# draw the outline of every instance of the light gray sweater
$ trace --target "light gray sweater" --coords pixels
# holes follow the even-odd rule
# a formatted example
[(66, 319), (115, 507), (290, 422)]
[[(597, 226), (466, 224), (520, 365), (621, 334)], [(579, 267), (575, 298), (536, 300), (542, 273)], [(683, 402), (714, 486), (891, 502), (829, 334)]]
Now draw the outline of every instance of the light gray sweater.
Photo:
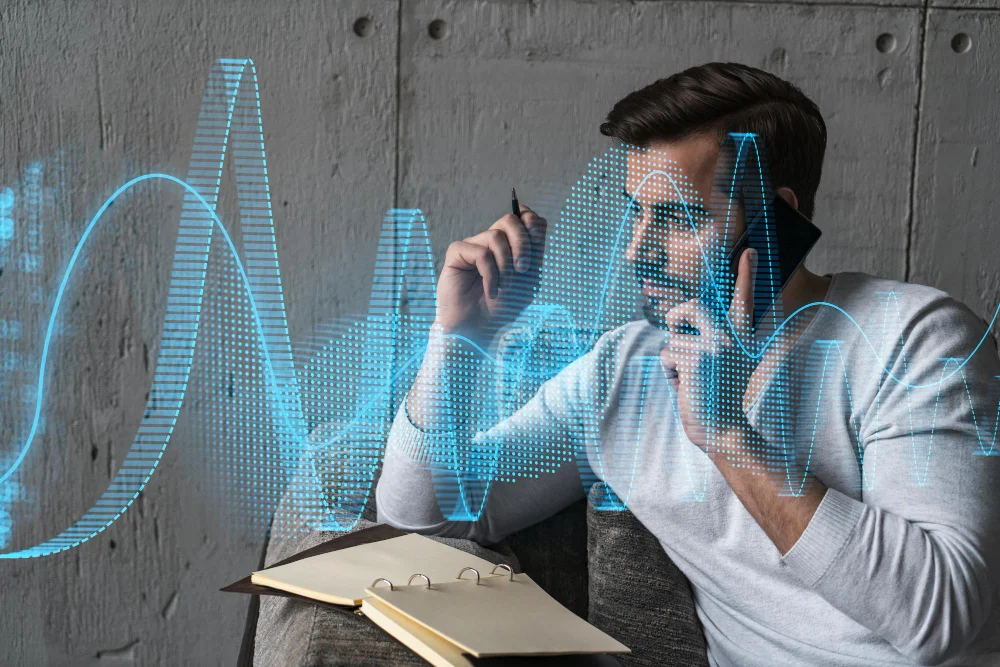
[[(952, 372), (974, 350), (986, 327), (958, 302), (931, 288), (875, 279), (861, 274), (837, 274), (826, 299), (852, 315), (859, 327), (834, 308), (821, 308), (791, 354), (791, 386), (768, 386), (748, 417), (767, 440), (796, 447), (796, 460), (830, 488), (804, 533), (783, 558), (706, 455), (686, 438), (675, 412), (674, 396), (660, 373), (649, 374), (640, 415), (633, 394), (643, 384), (629, 380), (630, 359), (654, 359), (663, 343), (662, 333), (642, 321), (605, 334), (592, 350), (545, 383), (524, 407), (493, 430), (509, 441), (526, 441), (544, 431), (557, 448), (570, 441), (585, 449), (588, 463), (658, 540), (692, 585), (712, 665), (1000, 664), (1000, 459), (995, 448), (997, 410), (994, 387), (1000, 366), (990, 338), (963, 368)], [(426, 455), (434, 437), (413, 427), (403, 406), (391, 430), (377, 496), (379, 520), (406, 530), (492, 542), (549, 516), (585, 495), (575, 464), (562, 464), (552, 473), (494, 484), (481, 517), (475, 522), (447, 522), (438, 507)], [(576, 417), (582, 409), (596, 410), (602, 416), (597, 442), (589, 442)], [(761, 410), (787, 407), (783, 437), (759, 420)], [(790, 473), (787, 488), (799, 490), (802, 476)], [(886, 369), (909, 385), (935, 385), (915, 390), (890, 378)]]

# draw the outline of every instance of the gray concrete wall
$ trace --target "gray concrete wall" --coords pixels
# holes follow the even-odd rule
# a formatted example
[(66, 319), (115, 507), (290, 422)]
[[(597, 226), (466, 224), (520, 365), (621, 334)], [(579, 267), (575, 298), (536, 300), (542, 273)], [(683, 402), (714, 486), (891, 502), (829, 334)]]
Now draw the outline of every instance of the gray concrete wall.
[[(15, 183), (31, 162), (65, 147), (72, 157), (58, 215), (49, 221), (43, 287), (52, 291), (67, 249), (105, 197), (129, 177), (149, 170), (185, 173), (204, 80), (214, 57), (252, 57), (258, 66), (279, 247), (293, 340), (309, 335), (317, 323), (365, 308), (379, 223), (388, 206), (422, 207), (439, 257), (450, 239), (469, 234), (504, 213), (507, 189), (514, 183), (525, 202), (554, 208), (588, 159), (606, 147), (596, 128), (613, 102), (634, 88), (684, 67), (710, 60), (734, 60), (760, 66), (798, 83), (817, 101), (829, 121), (829, 153), (815, 218), (826, 233), (811, 262), (818, 270), (859, 270), (941, 286), (987, 316), (1000, 298), (1000, 276), (992, 256), (1000, 246), (991, 179), (999, 163), (996, 59), (1000, 42), (1000, 0), (756, 2), (568, 0), (373, 0), (64, 2), (8, 0), (0, 7), (0, 182)], [(101, 536), (67, 553), (29, 561), (0, 561), (0, 664), (228, 664), (235, 661), (247, 600), (215, 591), (255, 566), (261, 544), (258, 532), (226, 523), (200, 470), (212, 446), (197, 439), (189, 415), (183, 415), (166, 458), (136, 506)], [(25, 546), (52, 536), (75, 520), (104, 489), (139, 423), (159, 335), (180, 199), (168, 188), (149, 186), (124, 202), (90, 250), (55, 358), (45, 431), (23, 480), (33, 502), (21, 503), (12, 545)], [(0, 274), (0, 310), (41, 313), (26, 301), (16, 275)], [(960, 54), (951, 46), (958, 33), (968, 34), (972, 47)], [(3, 447), (15, 436), (7, 420), (0, 420)], [(362, 16), (373, 22), (362, 38), (352, 28)], [(435, 20), (445, 21), (443, 35), (428, 30)]]

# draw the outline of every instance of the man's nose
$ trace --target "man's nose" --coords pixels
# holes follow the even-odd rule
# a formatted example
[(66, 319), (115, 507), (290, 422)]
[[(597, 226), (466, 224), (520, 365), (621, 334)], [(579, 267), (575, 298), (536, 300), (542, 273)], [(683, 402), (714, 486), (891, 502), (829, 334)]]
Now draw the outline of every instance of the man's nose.
[(652, 233), (652, 221), (648, 215), (644, 215), (636, 221), (631, 240), (626, 252), (626, 260), (630, 262), (650, 261), (657, 259), (663, 251), (662, 239), (658, 242)]

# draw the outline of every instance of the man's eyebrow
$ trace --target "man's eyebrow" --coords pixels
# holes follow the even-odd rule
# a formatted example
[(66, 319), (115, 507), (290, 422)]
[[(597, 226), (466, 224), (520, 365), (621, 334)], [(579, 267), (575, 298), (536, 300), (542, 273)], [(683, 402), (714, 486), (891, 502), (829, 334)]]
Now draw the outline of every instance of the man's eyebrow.
[[(706, 217), (712, 216), (709, 211), (699, 204), (691, 203), (678, 200), (670, 200), (653, 204), (654, 208), (658, 206), (680, 211), (689, 211), (693, 216)], [(621, 193), (636, 205), (642, 207), (638, 201), (627, 189), (623, 188)]]

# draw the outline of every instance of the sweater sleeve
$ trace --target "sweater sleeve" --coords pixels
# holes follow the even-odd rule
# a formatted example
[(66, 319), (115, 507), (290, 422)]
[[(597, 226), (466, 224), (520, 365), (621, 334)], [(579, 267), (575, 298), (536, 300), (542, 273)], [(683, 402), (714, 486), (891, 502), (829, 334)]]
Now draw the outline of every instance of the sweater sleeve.
[(1000, 565), (1000, 506), (995, 495), (1000, 485), (1000, 460), (993, 445), (996, 405), (991, 405), (989, 385), (1000, 370), (992, 341), (988, 338), (964, 366), (959, 366), (980, 340), (984, 327), (965, 307), (943, 296), (910, 318), (888, 363), (894, 378), (883, 372), (872, 405), (867, 406), (861, 430), (862, 502), (830, 488), (797, 543), (783, 558), (783, 565), (837, 608), (887, 641), (903, 656), (919, 664), (938, 664), (963, 651), (976, 637), (990, 613)]
[(574, 457), (583, 433), (582, 422), (578, 417), (586, 402), (595, 364), (593, 351), (575, 361), (542, 385), (533, 397), (518, 411), (478, 437), (499, 443), (502, 456), (499, 467), (501, 479), (491, 485), (483, 510), (475, 521), (448, 520), (441, 511), (435, 487), (434, 452), (446, 451), (448, 435), (424, 431), (416, 427), (407, 415), (405, 399), (389, 433), (383, 468), (376, 490), (376, 499), (379, 521), (413, 532), (471, 539), (483, 543), (495, 542), (510, 534), (547, 518), (584, 496)]

